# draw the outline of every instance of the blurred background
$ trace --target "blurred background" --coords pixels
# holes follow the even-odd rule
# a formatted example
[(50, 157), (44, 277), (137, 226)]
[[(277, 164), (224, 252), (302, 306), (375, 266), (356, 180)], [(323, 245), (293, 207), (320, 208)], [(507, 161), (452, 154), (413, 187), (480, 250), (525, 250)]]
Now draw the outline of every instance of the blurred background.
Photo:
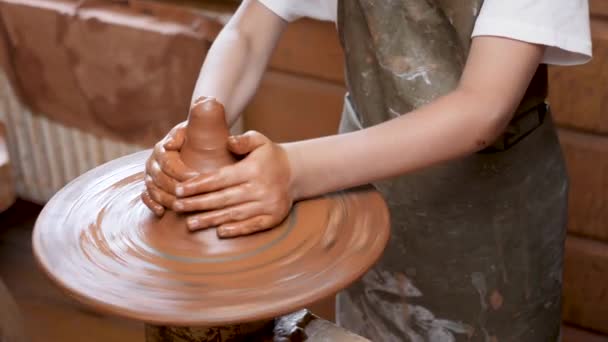
[[(31, 251), (31, 230), (40, 209), (52, 195), (68, 182), (89, 169), (120, 156), (151, 147), (176, 124), (186, 119), (190, 98), (201, 64), (213, 39), (235, 10), (239, 1), (69, 0), (0, 0), (0, 276), (14, 299), (32, 341), (143, 341), (143, 324), (96, 313), (66, 297), (52, 285), (38, 269)], [(569, 233), (566, 245), (564, 284), (564, 341), (608, 342), (608, 115), (608, 0), (590, 0), (595, 59), (585, 66), (550, 68), (550, 99), (568, 166), (570, 181)], [(333, 23), (301, 19), (290, 25), (273, 56), (258, 93), (233, 128), (233, 133), (255, 128), (279, 143), (336, 133), (345, 91), (341, 50)], [(324, 318), (333, 319), (332, 297), (310, 308)], [(0, 327), (16, 323), (13, 316), (0, 312)]]

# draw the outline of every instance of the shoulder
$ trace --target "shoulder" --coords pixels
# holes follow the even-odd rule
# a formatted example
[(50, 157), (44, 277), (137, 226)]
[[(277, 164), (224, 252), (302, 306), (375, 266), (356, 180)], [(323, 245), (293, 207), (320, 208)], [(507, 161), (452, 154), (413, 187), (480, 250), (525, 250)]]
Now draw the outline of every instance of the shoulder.
[(289, 22), (305, 17), (326, 21), (336, 21), (337, 5), (337, 0), (256, 0), (285, 20)]
[(586, 62), (591, 58), (592, 54), (588, 0), (485, 0), (478, 16), (472, 36), (492, 35), (500, 36), (547, 46), (543, 62), (547, 64), (568, 65), (581, 64)]

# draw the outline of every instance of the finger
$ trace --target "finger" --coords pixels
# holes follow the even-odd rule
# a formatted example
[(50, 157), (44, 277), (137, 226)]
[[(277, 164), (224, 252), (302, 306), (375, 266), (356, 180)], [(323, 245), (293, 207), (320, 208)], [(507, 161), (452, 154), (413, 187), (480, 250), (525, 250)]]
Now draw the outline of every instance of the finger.
[(197, 230), (221, 225), (227, 223), (245, 220), (262, 213), (262, 208), (258, 202), (250, 202), (226, 208), (199, 214), (193, 215), (187, 218), (187, 226), (189, 230)]
[(187, 212), (219, 209), (253, 200), (255, 196), (248, 185), (242, 183), (242, 185), (231, 187), (218, 191), (200, 195), (184, 198), (177, 198), (173, 206), (174, 210), (180, 212)]
[(175, 188), (178, 183), (178, 181), (170, 177), (163, 172), (159, 164), (154, 159), (150, 159), (146, 165), (146, 174), (151, 177), (153, 181), (160, 189), (173, 195), (175, 195)]
[(167, 208), (172, 208), (173, 204), (175, 200), (175, 196), (172, 195), (164, 191), (156, 186), (151, 177), (147, 176), (145, 178), (145, 184), (147, 188), (147, 191), (151, 199), (155, 202)]
[(169, 132), (165, 138), (163, 143), (163, 147), (167, 150), (172, 151), (176, 151), (180, 150), (185, 141), (185, 135), (187, 122), (184, 122), (177, 125)]
[(225, 166), (215, 172), (202, 174), (180, 183), (176, 184), (176, 195), (180, 197), (185, 197), (219, 190), (238, 185), (244, 183), (247, 179), (248, 173), (244, 171), (246, 168), (239, 167), (236, 165)]
[(272, 228), (274, 225), (274, 221), (271, 215), (261, 215), (254, 217), (242, 221), (224, 224), (218, 228), (217, 233), (220, 238), (227, 238), (245, 235), (247, 235)]
[(256, 131), (249, 131), (241, 135), (232, 136), (228, 138), (228, 149), (233, 153), (242, 155), (247, 154), (270, 141), (267, 137), (260, 133)]
[(141, 198), (143, 202), (157, 217), (161, 217), (164, 215), (165, 209), (163, 206), (153, 200), (152, 199), (147, 191), (144, 191), (141, 196)]
[(182, 161), (180, 157), (179, 152), (173, 151), (166, 151), (161, 147), (157, 153), (156, 149), (154, 153), (154, 158), (158, 163), (162, 171), (163, 172), (170, 177), (175, 179), (181, 182), (189, 179), (199, 174), (194, 170), (185, 165)]

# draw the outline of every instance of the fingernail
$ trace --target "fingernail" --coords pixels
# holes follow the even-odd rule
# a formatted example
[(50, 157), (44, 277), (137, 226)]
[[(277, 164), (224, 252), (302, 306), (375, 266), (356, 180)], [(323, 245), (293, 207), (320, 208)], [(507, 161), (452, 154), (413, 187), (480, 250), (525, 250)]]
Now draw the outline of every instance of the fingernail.
[(233, 234), (232, 233), (233, 230), (231, 228), (227, 227), (224, 226), (217, 229), (217, 233), (218, 237), (223, 238), (227, 238), (232, 237)]
[(183, 210), (184, 208), (184, 204), (181, 202), (174, 202), (173, 207), (174, 205), (175, 210)]
[(183, 196), (184, 192), (184, 188), (181, 186), (177, 186), (175, 189), (176, 195), (179, 196)]
[(194, 218), (188, 218), (186, 222), (187, 226), (189, 230), (195, 230), (199, 228), (198, 225), (198, 219)]
[(161, 217), (163, 216), (165, 212), (165, 208), (159, 205), (160, 206), (157, 206), (153, 209), (155, 214), (157, 217)]

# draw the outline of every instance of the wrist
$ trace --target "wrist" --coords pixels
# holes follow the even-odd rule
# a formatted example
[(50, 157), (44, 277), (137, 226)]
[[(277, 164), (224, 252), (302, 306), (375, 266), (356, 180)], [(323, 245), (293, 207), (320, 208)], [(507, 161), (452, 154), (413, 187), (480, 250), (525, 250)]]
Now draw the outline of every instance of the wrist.
[(304, 168), (302, 166), (301, 154), (299, 150), (296, 145), (288, 143), (283, 144), (279, 144), (279, 146), (284, 152), (286, 156), (288, 164), (289, 172), (289, 181), (288, 185), (289, 189), (289, 193), (294, 202), (303, 199), (305, 196), (302, 185), (303, 179), (302, 172)]
[(346, 158), (342, 158), (345, 154), (341, 144), (336, 140), (339, 136), (328, 136), (319, 138), (282, 144), (281, 146), (287, 155), (290, 171), (290, 192), (294, 201), (301, 200), (317, 196), (341, 189), (349, 185), (351, 178), (345, 170), (348, 170), (348, 163), (344, 163)]

